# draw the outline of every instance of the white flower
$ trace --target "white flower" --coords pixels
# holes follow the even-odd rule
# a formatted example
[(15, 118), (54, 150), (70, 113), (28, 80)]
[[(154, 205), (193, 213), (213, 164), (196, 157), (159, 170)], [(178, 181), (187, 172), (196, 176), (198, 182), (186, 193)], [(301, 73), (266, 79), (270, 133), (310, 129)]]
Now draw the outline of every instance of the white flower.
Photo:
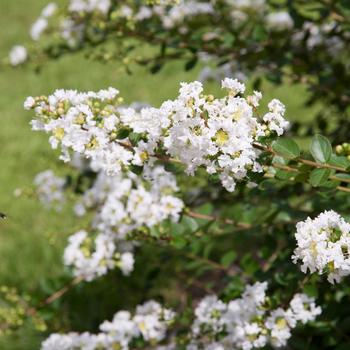
[(83, 277), (86, 281), (90, 281), (97, 277), (101, 276), (107, 273), (109, 269), (113, 268), (115, 264), (114, 254), (115, 256), (116, 247), (113, 241), (108, 235), (100, 234), (93, 240), (92, 237), (89, 237), (86, 231), (82, 230), (69, 237), (69, 243), (64, 252), (64, 261), (66, 265), (74, 267), (74, 275)]
[(163, 308), (160, 304), (152, 300), (140, 305), (136, 309), (136, 313), (134, 317), (134, 321), (139, 329), (143, 337), (147, 341), (159, 341), (163, 340), (166, 334), (167, 326), (174, 318), (175, 314), (172, 310)]
[(13, 47), (10, 52), (9, 55), (10, 62), (12, 66), (16, 66), (21, 64), (25, 62), (26, 61), (28, 56), (26, 48), (22, 46), (18, 45), (17, 45)]
[(34, 180), (34, 183), (36, 187), (36, 192), (41, 202), (42, 202), (49, 207), (55, 207), (58, 209), (60, 209), (65, 200), (64, 191), (64, 187), (66, 183), (66, 179), (55, 176), (52, 170), (47, 170), (38, 174), (37, 174)]
[(128, 344), (134, 337), (138, 337), (139, 333), (139, 329), (138, 329), (136, 324), (132, 318), (130, 312), (126, 311), (118, 311), (114, 316), (111, 322), (107, 321), (103, 322), (99, 327), (101, 331), (107, 334), (118, 344), (123, 348), (127, 348)]
[(298, 322), (299, 321), (304, 324), (310, 321), (315, 320), (316, 316), (320, 315), (322, 311), (320, 307), (315, 305), (315, 299), (304, 294), (298, 292), (293, 298), (290, 303), (290, 308), (287, 312)]
[(224, 329), (224, 320), (222, 317), (223, 313), (226, 311), (227, 305), (218, 299), (216, 295), (208, 296), (201, 300), (195, 310), (196, 321), (193, 323), (192, 330), (195, 335), (200, 334), (204, 327), (208, 331), (218, 333)]
[(32, 97), (27, 97), (24, 103), (24, 108), (27, 110), (32, 109), (35, 105), (35, 99)]
[(289, 124), (284, 118), (285, 111), (285, 107), (279, 100), (275, 99), (273, 99), (268, 105), (269, 111), (271, 112), (264, 114), (263, 119), (267, 124), (268, 127), (270, 131), (275, 131), (278, 136), (282, 135), (287, 128), (288, 128)]
[(245, 90), (245, 86), (244, 84), (239, 82), (237, 79), (225, 78), (222, 82), (222, 88), (225, 88), (231, 91), (234, 96), (238, 94), (244, 94)]
[(72, 12), (88, 12), (99, 11), (104, 14), (107, 14), (109, 10), (111, 5), (111, 1), (109, 0), (70, 0), (69, 10)]
[(134, 257), (132, 253), (128, 252), (124, 253), (122, 253), (120, 259), (119, 266), (124, 275), (129, 275), (133, 269), (134, 267)]
[(70, 350), (73, 348), (74, 340), (73, 341), (74, 335), (72, 334), (63, 335), (57, 334), (51, 334), (50, 337), (45, 340), (41, 345), (41, 350)]
[(302, 262), (301, 269), (305, 274), (308, 270), (312, 273), (316, 271), (320, 274), (327, 273), (329, 283), (339, 282), (345, 276), (350, 275), (350, 259), (349, 255), (350, 247), (350, 224), (346, 222), (340, 215), (333, 211), (325, 211), (313, 220), (310, 218), (297, 224), (297, 231), (295, 235), (297, 242), (297, 246), (294, 252), (293, 258), (293, 262), (296, 263), (300, 260)]
[(291, 336), (291, 329), (287, 319), (286, 311), (280, 308), (279, 309), (272, 311), (270, 316), (267, 319), (265, 323), (266, 327), (270, 332), (270, 338), (271, 338), (270, 342), (276, 347), (281, 347), (286, 345), (287, 341)]
[[(178, 98), (166, 101), (158, 108), (147, 107), (140, 109), (131, 107), (127, 108), (119, 106), (118, 90), (110, 88), (96, 92), (79, 93), (75, 91), (58, 90), (48, 98), (42, 97), (36, 98), (34, 105), (26, 102), (26, 107), (34, 108), (37, 118), (32, 124), (33, 129), (42, 130), (51, 135), (49, 140), (53, 148), (60, 147), (62, 151), (61, 158), (66, 161), (70, 161), (70, 151), (74, 151), (91, 160), (92, 169), (104, 170), (110, 176), (116, 175), (133, 165), (141, 166), (152, 165), (158, 156), (157, 152), (161, 149), (160, 157), (169, 156), (184, 164), (189, 175), (194, 175), (199, 166), (205, 168), (209, 174), (218, 173), (223, 186), (230, 191), (234, 191), (237, 181), (251, 182), (249, 177), (252, 172), (262, 172), (262, 165), (257, 161), (261, 152), (254, 146), (261, 136), (281, 135), (288, 126), (288, 122), (284, 120), (285, 107), (281, 102), (275, 99), (268, 104), (269, 111), (261, 120), (253, 116), (262, 96), (258, 91), (246, 98), (238, 96), (244, 92), (246, 86), (235, 79), (225, 78), (221, 85), (228, 89), (227, 96), (216, 100), (212, 95), (204, 96), (201, 82), (181, 83)], [(145, 204), (137, 208), (147, 216)], [(159, 221), (159, 215), (149, 217), (149, 221)], [(130, 138), (136, 134), (137, 141)]]
[(47, 18), (48, 18), (54, 15), (54, 14), (57, 10), (57, 4), (53, 2), (52, 2), (47, 5), (46, 6), (42, 11), (41, 16)]
[[(175, 317), (175, 313), (171, 310), (163, 307), (155, 301), (151, 300), (141, 305), (137, 306), (134, 317), (129, 311), (120, 311), (116, 313), (111, 321), (104, 321), (100, 326), (100, 333), (92, 334), (87, 332), (83, 333), (53, 334), (48, 337), (41, 345), (41, 350), (73, 350), (77, 349), (86, 350), (108, 350), (112, 349), (129, 350), (129, 343), (138, 338), (142, 335), (145, 341), (152, 341), (152, 345), (164, 338), (168, 327)], [(170, 345), (165, 349), (174, 350), (174, 346)]]
[[(267, 306), (266, 301), (266, 296), (267, 282), (258, 283), (247, 286), (241, 298), (233, 299), (227, 305), (221, 301), (215, 296), (208, 296), (203, 299), (195, 310), (195, 319), (192, 326), (192, 338), (187, 350), (208, 349), (246, 349), (261, 348), (269, 344), (277, 347), (284, 346), (291, 335), (291, 330), (296, 327), (298, 321), (304, 323), (314, 320), (317, 315), (321, 313), (321, 309), (315, 305), (314, 299), (301, 294), (296, 294), (293, 298), (287, 311), (281, 308), (270, 310)], [(219, 342), (207, 343), (215, 339), (220, 339)], [(204, 348), (201, 344), (205, 344)]]
[(262, 97), (262, 93), (258, 91), (254, 91), (253, 93), (254, 94), (247, 97), (247, 102), (255, 108), (257, 108), (259, 105), (259, 101), (260, 101)]
[(277, 12), (269, 13), (266, 17), (266, 22), (267, 28), (271, 30), (272, 31), (281, 31), (288, 30), (292, 29), (294, 25), (294, 21), (293, 20), (288, 12), (280, 11), (282, 12)]
[(33, 40), (38, 41), (40, 38), (42, 34), (46, 29), (48, 27), (48, 23), (47, 19), (43, 17), (39, 17), (36, 22), (32, 25), (30, 32), (30, 34)]
[[(241, 298), (234, 299), (227, 304), (218, 299), (215, 295), (207, 296), (202, 299), (194, 311), (195, 318), (188, 334), (189, 343), (186, 347), (187, 350), (214, 350), (237, 349), (248, 350), (256, 348), (262, 348), (269, 344), (275, 347), (285, 346), (287, 341), (291, 336), (291, 330), (296, 327), (298, 321), (304, 323), (314, 320), (316, 316), (320, 314), (321, 309), (315, 305), (314, 299), (302, 294), (296, 294), (293, 298), (288, 309), (279, 308), (275, 310), (269, 310), (266, 304), (262, 307), (261, 303), (265, 296), (266, 282), (247, 287)], [(170, 309), (164, 307), (153, 299), (141, 305), (137, 306), (134, 315), (127, 311), (120, 311), (115, 314), (112, 320), (103, 322), (100, 326), (100, 333), (96, 334), (84, 333), (69, 333), (65, 335), (54, 334), (42, 343), (42, 350), (71, 350), (75, 349), (90, 350), (100, 349), (107, 350), (114, 348), (129, 350), (129, 344), (135, 339), (140, 337), (158, 350), (176, 350), (176, 346), (172, 341), (167, 345), (156, 347), (157, 343), (165, 339), (169, 326), (174, 322), (176, 314)]]

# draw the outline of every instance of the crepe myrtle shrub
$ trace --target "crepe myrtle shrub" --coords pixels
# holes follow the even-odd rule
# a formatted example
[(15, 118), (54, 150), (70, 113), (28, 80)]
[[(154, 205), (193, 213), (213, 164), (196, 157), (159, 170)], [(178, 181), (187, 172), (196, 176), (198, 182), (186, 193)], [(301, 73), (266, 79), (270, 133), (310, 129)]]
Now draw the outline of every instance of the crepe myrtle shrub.
[[(82, 92), (70, 90), (57, 90), (48, 96), (28, 97), (23, 106), (33, 114), (32, 129), (48, 134), (50, 146), (59, 150), (59, 157), (67, 167), (67, 175), (62, 176), (46, 169), (35, 177), (33, 189), (16, 193), (31, 193), (53, 210), (50, 215), (60, 215), (64, 207), (70, 206), (77, 217), (76, 225), (68, 235), (66, 247), (62, 253), (65, 270), (60, 279), (45, 282), (50, 287), (40, 288), (37, 296), (14, 310), (13, 318), (8, 316), (8, 309), (0, 310), (2, 329), (14, 332), (32, 318), (44, 322), (37, 330), (43, 332), (41, 350), (157, 349), (269, 349), (273, 348), (310, 349), (346, 349), (349, 345), (349, 322), (350, 226), (349, 222), (350, 164), (346, 145), (316, 133), (303, 149), (291, 135), (291, 125), (285, 118), (285, 105), (277, 99), (261, 104), (262, 93), (258, 91), (247, 92), (245, 83), (226, 77), (221, 81), (222, 97), (207, 94), (201, 82), (181, 83), (178, 96), (155, 107), (135, 103), (126, 107), (117, 89)], [(12, 304), (16, 305), (23, 299), (15, 294)]]
[[(14, 46), (3, 62), (16, 66), (27, 62), (40, 69), (45, 61), (58, 58), (63, 55), (84, 51), (86, 56), (103, 62), (118, 61), (118, 67), (123, 66), (131, 74), (134, 63), (146, 66), (153, 73), (158, 73), (167, 62), (178, 60), (184, 61), (184, 70), (190, 70), (200, 62), (205, 66), (198, 79), (202, 81), (209, 79), (220, 80), (226, 76), (245, 77), (254, 75), (256, 90), (260, 87), (262, 81), (266, 79), (275, 84), (302, 84), (309, 90), (307, 105), (318, 103), (325, 104), (317, 116), (317, 123), (294, 123), (293, 131), (303, 136), (313, 136), (316, 127), (320, 133), (332, 134), (341, 142), (347, 142), (347, 130), (350, 120), (348, 107), (350, 99), (349, 78), (350, 4), (345, 0), (297, 1), (277, 0), (248, 0), (244, 1), (224, 0), (207, 1), (195, 0), (164, 1), (69, 0), (61, 7), (52, 2), (46, 6), (30, 28), (31, 43)], [(150, 47), (140, 51), (139, 47)]]

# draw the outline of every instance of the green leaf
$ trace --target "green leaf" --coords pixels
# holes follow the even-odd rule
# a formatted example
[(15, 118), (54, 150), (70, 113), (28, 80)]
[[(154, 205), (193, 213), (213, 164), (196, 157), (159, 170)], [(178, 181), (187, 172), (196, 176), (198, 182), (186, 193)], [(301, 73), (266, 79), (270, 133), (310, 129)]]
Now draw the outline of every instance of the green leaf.
[(118, 130), (117, 135), (117, 139), (124, 139), (128, 137), (131, 131), (130, 129), (126, 128), (122, 128)]
[(221, 259), (221, 264), (227, 267), (236, 259), (237, 255), (235, 251), (229, 251), (228, 253), (224, 254), (222, 258)]
[(336, 176), (337, 178), (342, 179), (350, 180), (350, 174), (341, 173), (337, 173)]
[(315, 187), (321, 186), (325, 184), (327, 181), (331, 173), (330, 169), (318, 168), (319, 169), (315, 169), (310, 173), (310, 177), (309, 180), (311, 185)]
[(296, 175), (294, 174), (296, 173), (282, 170), (277, 170), (276, 173), (275, 177), (282, 180), (286, 180), (292, 178), (294, 176)]
[(199, 227), (199, 226), (197, 222), (194, 218), (187, 216), (183, 216), (181, 222), (184, 226), (185, 227), (187, 232), (191, 233), (197, 231)]
[(131, 132), (128, 137), (129, 137), (129, 140), (133, 146), (136, 146), (138, 144), (142, 137), (142, 135), (134, 132)]
[(336, 156), (335, 154), (331, 154), (331, 156), (329, 162), (332, 165), (339, 166), (337, 167), (342, 167), (345, 169), (347, 169), (350, 165), (350, 161), (346, 158), (348, 157), (342, 156)]
[(331, 144), (327, 138), (323, 136), (318, 134), (313, 137), (310, 147), (310, 151), (312, 155), (315, 160), (322, 163), (326, 163), (330, 160), (332, 153), (332, 148)]
[(316, 285), (312, 285), (311, 284), (304, 286), (303, 291), (308, 295), (312, 297), (317, 298), (318, 296), (318, 289)]
[(295, 141), (293, 139), (281, 138), (273, 143), (272, 147), (275, 152), (284, 156), (291, 158), (295, 158), (299, 156), (300, 155), (300, 151), (299, 147)]
[(141, 175), (143, 171), (143, 166), (130, 165), (130, 167), (129, 167), (131, 171), (137, 175)]

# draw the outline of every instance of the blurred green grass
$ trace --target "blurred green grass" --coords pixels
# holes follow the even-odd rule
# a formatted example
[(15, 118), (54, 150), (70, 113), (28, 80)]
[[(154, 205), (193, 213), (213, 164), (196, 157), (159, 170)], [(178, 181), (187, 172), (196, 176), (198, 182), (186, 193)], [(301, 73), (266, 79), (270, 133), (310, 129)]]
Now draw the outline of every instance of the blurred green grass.
[[(46, 210), (35, 198), (14, 197), (13, 193), (15, 189), (31, 186), (33, 178), (38, 172), (51, 168), (62, 174), (64, 170), (55, 153), (50, 149), (46, 136), (31, 131), (29, 124), (31, 114), (23, 110), (23, 101), (29, 95), (50, 94), (55, 88), (69, 88), (89, 90), (114, 86), (119, 89), (127, 102), (141, 101), (159, 105), (162, 100), (175, 97), (180, 81), (190, 81), (197, 77), (200, 66), (189, 72), (183, 72), (183, 62), (170, 63), (158, 75), (151, 75), (142, 68), (135, 68), (132, 77), (118, 70), (118, 63), (103, 65), (97, 62), (87, 61), (80, 55), (60, 59), (45, 66), (41, 73), (37, 74), (29, 69), (1, 69), (0, 74), (0, 167), (0, 210), (8, 215), (8, 219), (0, 221), (0, 285), (8, 285), (17, 287), (19, 291), (31, 294), (48, 278), (53, 279), (62, 275), (63, 268), (61, 258), (66, 236), (79, 227), (79, 221), (71, 214), (69, 206), (60, 213)], [(6, 56), (13, 45), (28, 42), (30, 25), (37, 18), (41, 9), (48, 1), (42, 0), (0, 0), (0, 20), (3, 29), (0, 33), (0, 57)], [(310, 119), (315, 113), (315, 109), (304, 109), (303, 104), (306, 94), (301, 88), (274, 87), (264, 82), (264, 92), (266, 99), (274, 97), (279, 98), (287, 105), (287, 117), (292, 120)], [(0, 339), (0, 349), (9, 350), (31, 350), (38, 349), (42, 336), (34, 331), (29, 326), (16, 334)], [(216, 90), (215, 85), (211, 83), (211, 88)]]

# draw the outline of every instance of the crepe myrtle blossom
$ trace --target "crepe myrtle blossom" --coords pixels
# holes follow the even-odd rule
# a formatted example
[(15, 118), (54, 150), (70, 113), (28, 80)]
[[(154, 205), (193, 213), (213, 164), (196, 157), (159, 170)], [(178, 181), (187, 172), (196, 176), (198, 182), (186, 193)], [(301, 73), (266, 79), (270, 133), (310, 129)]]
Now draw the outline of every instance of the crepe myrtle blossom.
[(28, 54), (26, 48), (20, 45), (15, 45), (11, 50), (9, 54), (9, 60), (11, 65), (13, 66), (17, 66), (23, 63), (27, 60), (28, 56)]
[[(202, 349), (211, 350), (239, 349), (246, 350), (262, 348), (269, 344), (275, 347), (284, 347), (291, 336), (291, 331), (299, 323), (304, 324), (315, 319), (321, 312), (321, 308), (316, 305), (314, 299), (302, 294), (295, 294), (286, 309), (281, 308), (271, 309), (266, 293), (267, 287), (267, 282), (258, 282), (253, 285), (248, 285), (241, 297), (225, 303), (215, 295), (206, 296), (198, 303), (193, 312), (193, 323), (188, 329), (186, 350), (198, 350)], [(140, 338), (154, 346), (166, 340), (168, 328), (174, 324), (176, 314), (170, 309), (165, 308), (155, 301), (151, 300), (137, 307), (133, 317), (129, 311), (120, 311), (115, 314), (112, 321), (105, 321), (100, 326), (100, 333), (96, 334), (85, 333), (53, 334), (42, 343), (41, 350), (94, 350), (121, 349), (128, 350), (132, 345), (133, 340)], [(158, 350), (170, 350), (177, 349), (174, 334), (169, 345), (154, 347)]]
[(110, 9), (111, 5), (111, 0), (70, 0), (69, 9), (70, 12), (86, 13), (90, 13), (96, 11), (97, 11), (103, 14), (107, 14)]
[[(81, 195), (74, 207), (75, 215), (84, 216), (89, 210), (94, 213), (90, 232), (82, 230), (69, 237), (67, 246), (64, 253), (64, 263), (73, 268), (73, 274), (89, 281), (106, 274), (110, 269), (119, 268), (124, 275), (128, 275), (132, 272), (134, 264), (134, 250), (135, 242), (131, 241), (127, 235), (137, 231), (147, 233), (149, 229), (168, 219), (177, 222), (184, 207), (183, 201), (175, 196), (178, 189), (175, 176), (160, 166), (153, 167), (145, 166), (141, 177), (131, 172), (122, 173), (112, 176), (108, 176), (103, 172), (99, 171), (98, 164), (88, 164), (76, 153), (72, 159), (72, 166), (84, 170), (93, 168), (97, 173), (96, 179), (91, 187)], [(48, 170), (37, 175), (35, 179), (36, 190), (40, 200), (47, 206), (62, 205), (64, 201), (64, 193), (65, 179), (56, 177), (52, 171)]]
[(51, 334), (41, 345), (41, 350), (106, 350), (113, 349), (128, 350), (130, 343), (134, 340), (141, 338), (150, 344), (154, 345), (165, 338), (167, 329), (171, 326), (174, 321), (175, 315), (173, 311), (162, 306), (154, 300), (150, 300), (141, 305), (137, 306), (134, 316), (128, 311), (120, 311), (116, 313), (111, 321), (104, 321), (100, 326), (100, 333), (92, 334), (87, 332), (80, 334), (76, 333), (60, 334)]
[(37, 174), (34, 180), (34, 184), (36, 187), (36, 192), (39, 198), (39, 200), (49, 207), (55, 207), (58, 209), (60, 209), (65, 200), (64, 189), (65, 189), (66, 179), (55, 176), (52, 170), (47, 170), (38, 174)]
[(88, 211), (92, 209), (96, 212), (92, 225), (93, 228), (100, 232), (106, 233), (121, 240), (125, 239), (129, 232), (146, 227), (150, 228), (169, 218), (174, 221), (177, 221), (184, 207), (184, 202), (174, 195), (178, 191), (175, 176), (170, 173), (165, 171), (163, 167), (158, 166), (154, 168), (145, 167), (142, 176), (139, 177), (133, 173), (128, 173), (112, 176), (108, 176), (101, 171), (97, 176), (97, 178), (92, 187), (85, 192), (75, 206), (75, 211), (78, 216), (82, 216)]
[(52, 96), (28, 97), (25, 103), (25, 109), (34, 109), (37, 118), (32, 121), (32, 129), (49, 133), (51, 146), (62, 150), (61, 159), (69, 161), (71, 151), (80, 153), (99, 165), (108, 175), (115, 175), (132, 165), (152, 164), (160, 152), (177, 160), (184, 164), (189, 175), (194, 175), (198, 167), (204, 167), (209, 174), (217, 174), (223, 185), (228, 191), (234, 191), (237, 181), (249, 180), (249, 173), (262, 172), (262, 166), (259, 162), (260, 151), (254, 147), (254, 143), (259, 142), (260, 138), (273, 135), (280, 136), (288, 126), (288, 122), (284, 119), (285, 106), (275, 98), (268, 105), (269, 111), (260, 118), (255, 114), (262, 94), (258, 92), (244, 98), (245, 85), (235, 79), (225, 78), (222, 83), (227, 95), (222, 98), (204, 94), (201, 82), (182, 83), (178, 97), (174, 100), (165, 101), (159, 108), (146, 107), (138, 111), (132, 108), (120, 107), (121, 100), (118, 90), (111, 88), (97, 92), (80, 93), (72, 90), (57, 90)]
[(34, 24), (32, 26), (30, 32), (31, 37), (34, 41), (38, 41), (41, 37), (43, 33), (47, 28), (49, 25), (48, 19), (54, 15), (57, 10), (57, 6), (54, 2), (50, 3), (42, 10), (41, 14)]
[(327, 274), (327, 278), (330, 283), (340, 282), (343, 277), (350, 274), (350, 259), (349, 255), (350, 247), (350, 224), (343, 219), (338, 213), (331, 210), (322, 213), (314, 219), (308, 218), (304, 221), (298, 223), (296, 227), (297, 231), (295, 235), (297, 246), (292, 257), (294, 263), (301, 262), (301, 270), (306, 274), (308, 270), (312, 273), (317, 272), (320, 274)]
[(302, 28), (294, 33), (291, 39), (294, 45), (300, 45), (304, 43), (309, 51), (313, 51), (320, 48), (324, 47), (329, 55), (333, 56), (335, 55), (339, 55), (343, 50), (347, 48), (346, 41), (348, 37), (347, 33), (343, 36), (341, 31), (341, 27), (333, 20), (332, 20), (321, 25), (316, 24), (312, 22), (307, 21), (303, 24)]
[(67, 266), (71, 266), (75, 276), (80, 276), (89, 281), (106, 274), (110, 269), (119, 268), (124, 275), (128, 275), (132, 272), (134, 264), (134, 257), (133, 252), (135, 243), (127, 239), (128, 235), (136, 231), (146, 232), (166, 219), (177, 221), (184, 207), (184, 203), (174, 195), (178, 189), (175, 178), (172, 174), (165, 171), (163, 167), (150, 168), (145, 166), (142, 178), (132, 173), (122, 173), (111, 177), (102, 172), (98, 174), (93, 186), (84, 193), (81, 199), (75, 206), (75, 211), (78, 216), (84, 216), (89, 209), (95, 212), (91, 225), (92, 232), (80, 231), (71, 236), (67, 247), (64, 253), (64, 261)]
[(134, 260), (132, 252), (118, 252), (116, 243), (112, 238), (105, 234), (99, 234), (93, 239), (86, 231), (82, 230), (69, 237), (69, 242), (64, 252), (64, 261), (66, 265), (74, 267), (73, 271), (75, 276), (83, 277), (86, 281), (90, 281), (97, 277), (104, 275), (111, 269), (112, 269), (118, 266), (124, 275), (128, 275), (133, 269)]
[[(242, 349), (246, 350), (265, 347), (268, 344), (278, 347), (285, 346), (288, 340), (291, 336), (291, 330), (296, 326), (298, 322), (305, 323), (314, 320), (316, 316), (321, 313), (321, 309), (315, 305), (314, 299), (302, 294), (296, 294), (292, 299), (287, 309), (278, 308), (272, 311), (268, 305), (266, 293), (267, 287), (267, 282), (258, 282), (253, 285), (248, 285), (240, 298), (232, 300), (228, 303), (224, 303), (215, 296), (209, 296), (204, 298), (198, 305), (194, 312), (195, 318), (192, 328), (192, 339), (188, 350), (201, 349), (203, 348), (208, 349)], [(220, 342), (216, 341), (218, 334), (222, 335)], [(212, 344), (207, 344), (209, 338)]]
[(265, 19), (267, 28), (272, 31), (280, 31), (291, 30), (294, 26), (294, 22), (289, 13), (284, 11), (280, 11), (282, 12), (273, 12), (268, 14)]

